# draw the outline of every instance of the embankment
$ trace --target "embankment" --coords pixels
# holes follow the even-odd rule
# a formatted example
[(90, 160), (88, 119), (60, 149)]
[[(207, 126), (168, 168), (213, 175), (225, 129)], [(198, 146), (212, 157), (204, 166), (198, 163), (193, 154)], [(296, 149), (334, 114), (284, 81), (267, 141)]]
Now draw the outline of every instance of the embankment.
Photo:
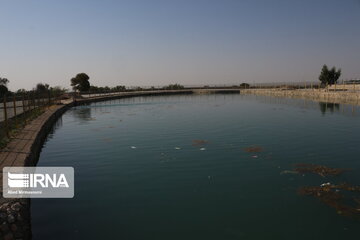
[(243, 94), (248, 94), (268, 96), (288, 98), (295, 98), (315, 101), (322, 102), (346, 104), (356, 105), (360, 105), (360, 92), (340, 91), (329, 91), (321, 89), (298, 89), (294, 90), (284, 89), (242, 89), (241, 92)]

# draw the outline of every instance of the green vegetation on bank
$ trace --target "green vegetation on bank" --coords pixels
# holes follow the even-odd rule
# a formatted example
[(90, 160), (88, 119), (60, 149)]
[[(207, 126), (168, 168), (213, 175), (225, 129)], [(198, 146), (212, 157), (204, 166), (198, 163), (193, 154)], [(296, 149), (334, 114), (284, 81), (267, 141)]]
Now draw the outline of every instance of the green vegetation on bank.
[(44, 113), (45, 106), (41, 107), (40, 107), (29, 110), (25, 113), (16, 116), (16, 118), (10, 119), (8, 121), (7, 129), (5, 129), (4, 122), (0, 122), (0, 149), (4, 148), (10, 141), (12, 136), (13, 136), (17, 133), (24, 127), (25, 127), (27, 123), (33, 120), (39, 116), (43, 113)]
[(90, 92), (117, 92), (126, 91), (126, 87), (124, 86), (122, 86), (108, 87), (109, 86), (101, 87), (91, 85), (89, 89)]
[(105, 86), (103, 87), (92, 85), (90, 83), (90, 77), (85, 73), (79, 73), (69, 81), (74, 91), (76, 91), (80, 93), (102, 93), (117, 92), (134, 91), (155, 90), (180, 90), (185, 88), (184, 86), (176, 83), (177, 84), (170, 84), (164, 87), (155, 88), (154, 86), (153, 86), (149, 88), (144, 88), (139, 86), (137, 87), (127, 88), (123, 85), (118, 85), (114, 87)]
[(0, 101), (5, 95), (8, 97), (20, 97), (20, 98), (25, 95), (29, 95), (34, 96), (32, 95), (40, 96), (40, 95), (47, 98), (50, 94), (51, 97), (58, 96), (59, 96), (67, 92), (67, 89), (63, 88), (59, 86), (55, 86), (53, 87), (48, 84), (44, 83), (39, 83), (31, 90), (26, 90), (22, 88), (14, 92), (8, 90), (7, 85), (9, 82), (9, 80), (5, 78), (0, 78)]
[[(48, 106), (55, 103), (56, 99), (66, 92), (66, 89), (56, 86), (52, 88), (49, 84), (39, 83), (31, 90), (20, 89), (15, 92), (9, 91), (7, 87), (9, 80), (5, 78), (0, 78), (0, 111), (4, 111), (4, 101), (6, 101), (7, 116), (5, 122), (5, 114), (0, 121), (0, 149), (4, 147), (16, 133), (26, 125), (30, 121), (41, 115)], [(11, 111), (12, 115), (8, 115)]]
[(171, 84), (167, 86), (162, 89), (169, 90), (180, 90), (184, 89), (184, 86), (179, 84)]

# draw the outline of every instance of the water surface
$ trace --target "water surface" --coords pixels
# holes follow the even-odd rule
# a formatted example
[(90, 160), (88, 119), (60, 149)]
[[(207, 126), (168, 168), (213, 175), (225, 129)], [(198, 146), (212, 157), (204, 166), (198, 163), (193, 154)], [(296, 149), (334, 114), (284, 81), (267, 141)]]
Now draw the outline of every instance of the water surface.
[[(297, 195), (297, 189), (301, 186), (318, 186), (325, 182), (339, 183), (344, 182), (360, 185), (359, 141), (360, 129), (359, 109), (344, 105), (322, 104), (308, 101), (237, 95), (195, 95), (156, 97), (142, 97), (110, 101), (72, 108), (64, 114), (57, 124), (55, 131), (50, 135), (40, 155), (39, 166), (73, 166), (75, 170), (75, 197), (71, 199), (32, 199), (32, 223), (34, 239), (208, 239), (356, 239), (360, 233), (360, 221), (338, 215), (336, 211), (313, 198)], [(326, 178), (315, 175), (279, 174), (285, 170), (292, 170), (295, 163), (312, 163), (354, 169), (338, 177)], [(243, 149), (252, 146), (262, 147), (262, 152), (248, 153)], [(205, 140), (205, 144), (194, 144), (193, 140)]]

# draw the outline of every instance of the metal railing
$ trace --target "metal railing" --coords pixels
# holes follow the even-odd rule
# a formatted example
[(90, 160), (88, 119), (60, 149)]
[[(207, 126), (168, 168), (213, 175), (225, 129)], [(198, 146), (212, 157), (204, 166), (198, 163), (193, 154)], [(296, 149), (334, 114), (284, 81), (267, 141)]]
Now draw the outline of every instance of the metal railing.
[(46, 108), (53, 104), (57, 103), (59, 97), (48, 91), (40, 93), (33, 92), (20, 94), (4, 95), (0, 100), (0, 149), (3, 144), (5, 140), (10, 138), (13, 131), (26, 125), (28, 121), (29, 121), (37, 116)]

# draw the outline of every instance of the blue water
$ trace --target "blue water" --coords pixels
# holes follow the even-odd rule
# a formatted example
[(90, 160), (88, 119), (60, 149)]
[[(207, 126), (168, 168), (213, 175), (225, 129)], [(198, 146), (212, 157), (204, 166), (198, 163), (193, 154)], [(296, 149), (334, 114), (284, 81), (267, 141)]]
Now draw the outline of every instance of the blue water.
[[(302, 186), (318, 186), (325, 182), (337, 183), (346, 182), (360, 186), (359, 136), (360, 132), (360, 109), (346, 105), (321, 104), (309, 101), (238, 95), (198, 95), (143, 97), (110, 101), (72, 108), (63, 115), (45, 144), (39, 159), (39, 166), (73, 166), (75, 170), (75, 197), (71, 199), (33, 199), (31, 205), (33, 239), (40, 239), (200, 239), (357, 239), (360, 233), (360, 220), (341, 216), (332, 208), (311, 197), (297, 195), (297, 189)], [(324, 178), (316, 175), (279, 174), (285, 170), (292, 170), (295, 163), (311, 163), (353, 169), (340, 176)], [(248, 153), (243, 149), (250, 146), (262, 147), (262, 152)], [(192, 140), (206, 140), (206, 144), (194, 145)]]

